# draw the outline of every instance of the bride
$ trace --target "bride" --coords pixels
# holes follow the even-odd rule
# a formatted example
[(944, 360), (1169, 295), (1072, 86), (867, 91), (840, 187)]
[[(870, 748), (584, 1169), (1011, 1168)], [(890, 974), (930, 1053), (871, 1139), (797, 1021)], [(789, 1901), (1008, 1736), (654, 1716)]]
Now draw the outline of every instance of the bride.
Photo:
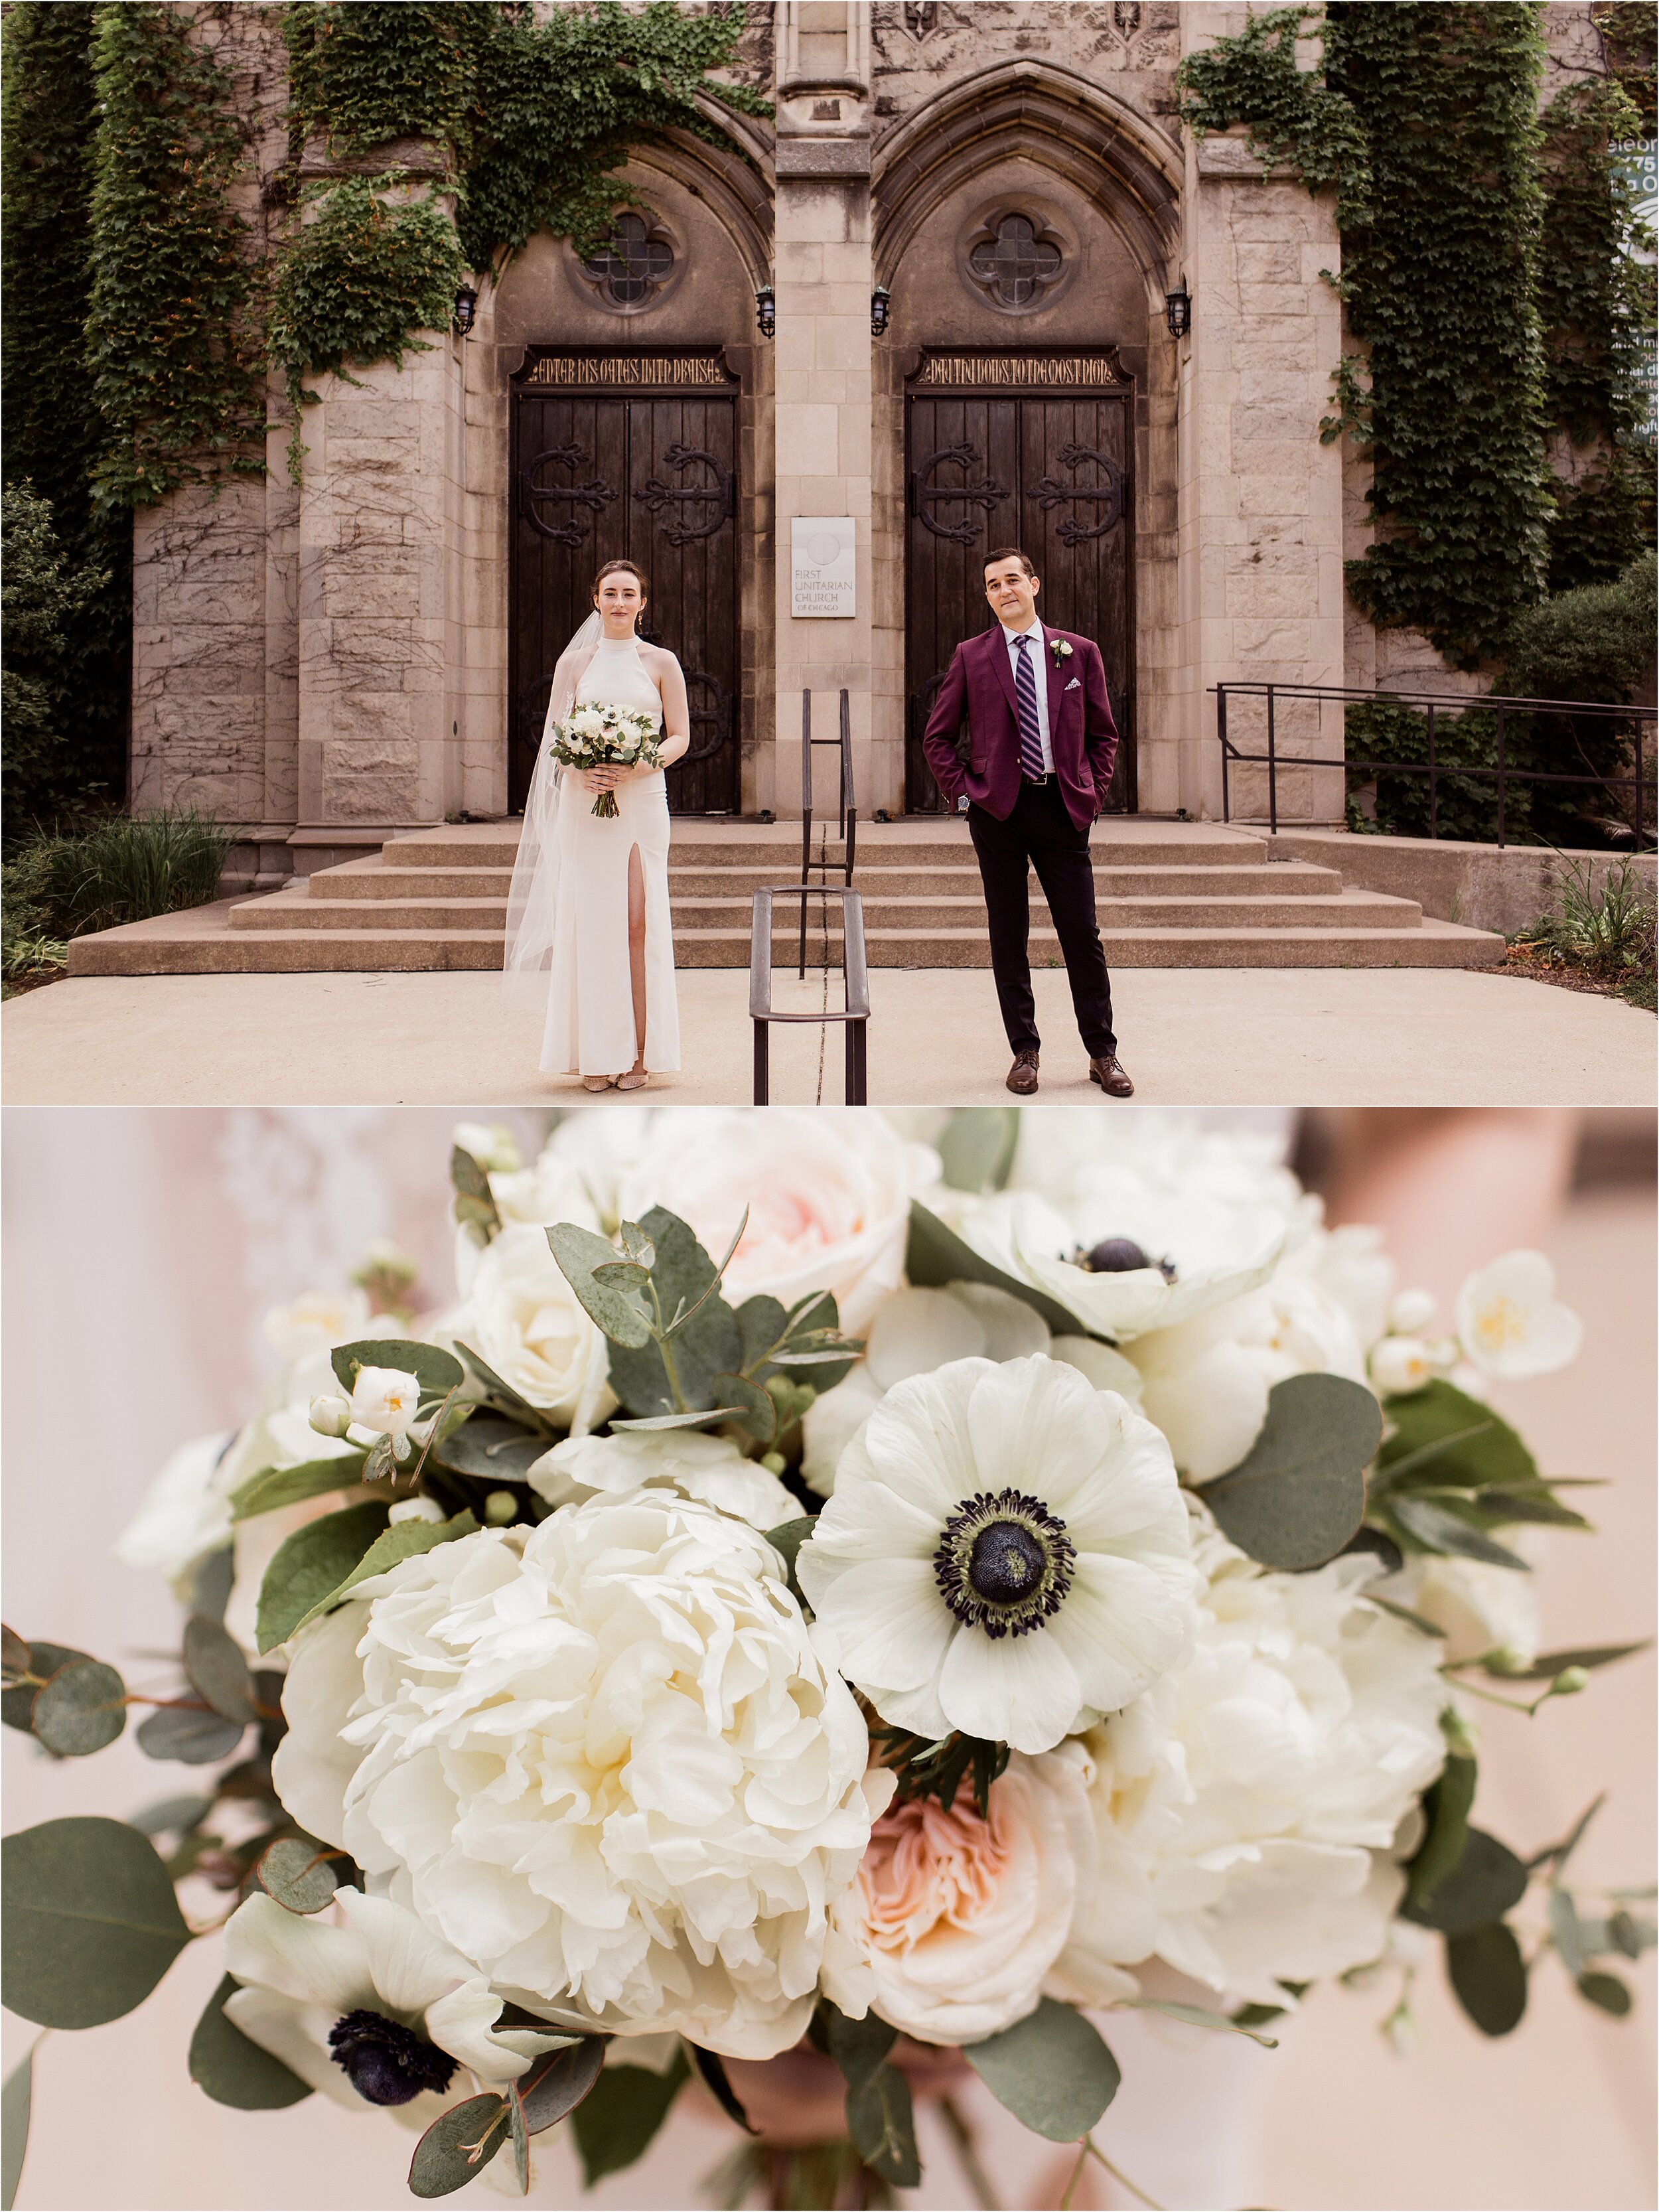
[[(651, 1074), (679, 1067), (678, 1013), (667, 879), (670, 827), (664, 769), (689, 749), (690, 721), (685, 679), (674, 653), (638, 640), (635, 627), (647, 597), (645, 576), (632, 562), (616, 559), (602, 566), (593, 581), (593, 613), (573, 638), (556, 665), (509, 894), (504, 969), (509, 1002), (546, 1006), (540, 1068), (553, 1074), (579, 1072), (590, 1091), (641, 1088)], [(546, 743), (547, 732), (578, 703), (623, 706), (646, 714), (661, 730), (660, 767), (560, 769)], [(592, 798), (613, 791), (618, 811), (613, 817), (592, 814)]]

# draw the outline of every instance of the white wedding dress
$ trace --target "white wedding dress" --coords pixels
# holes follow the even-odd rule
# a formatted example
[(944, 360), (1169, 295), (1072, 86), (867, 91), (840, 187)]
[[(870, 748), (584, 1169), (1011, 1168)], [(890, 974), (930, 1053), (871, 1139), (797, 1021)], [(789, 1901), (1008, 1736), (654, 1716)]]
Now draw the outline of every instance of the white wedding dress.
[[(645, 899), (645, 1068), (651, 1073), (675, 1072), (680, 1065), (677, 997), (667, 873), (670, 827), (665, 773), (661, 769), (629, 779), (617, 787), (616, 817), (594, 816), (592, 797), (576, 773), (558, 770), (545, 757), (536, 771), (544, 805), (538, 809), (536, 791), (526, 808), (526, 830), (540, 814), (544, 846), (539, 864), (555, 887), (546, 902), (550, 927), (544, 960), (548, 994), (540, 1068), (545, 1073), (616, 1076), (634, 1067), (638, 1052), (629, 955), (628, 902), (630, 854), (639, 851)], [(574, 703), (605, 702), (641, 711), (662, 727), (662, 699), (634, 640), (600, 637), (574, 684)]]

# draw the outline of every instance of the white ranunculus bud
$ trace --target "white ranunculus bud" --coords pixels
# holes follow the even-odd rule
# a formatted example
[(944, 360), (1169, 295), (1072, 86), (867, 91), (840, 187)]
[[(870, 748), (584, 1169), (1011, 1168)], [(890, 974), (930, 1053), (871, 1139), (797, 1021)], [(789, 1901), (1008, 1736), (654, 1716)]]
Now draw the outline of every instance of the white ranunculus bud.
[(336, 1438), (343, 1437), (353, 1418), (352, 1402), (337, 1393), (314, 1396), (310, 1402), (308, 1419), (310, 1425), (318, 1434)]
[(1429, 1347), (1415, 1336), (1395, 1335), (1384, 1338), (1371, 1352), (1370, 1361), (1370, 1378), (1377, 1393), (1384, 1397), (1420, 1389), (1438, 1370)]
[(368, 1430), (398, 1437), (404, 1436), (416, 1418), (421, 1395), (418, 1377), (408, 1370), (364, 1366), (357, 1371), (349, 1406), (350, 1421)]
[(1408, 1289), (1399, 1292), (1389, 1307), (1388, 1322), (1390, 1332), (1403, 1336), (1420, 1336), (1433, 1321), (1437, 1310), (1437, 1302), (1432, 1293), (1422, 1289)]
[(390, 1508), (388, 1518), (392, 1525), (417, 1521), (441, 1524), (447, 1517), (441, 1505), (433, 1498), (422, 1495), (396, 1502)]

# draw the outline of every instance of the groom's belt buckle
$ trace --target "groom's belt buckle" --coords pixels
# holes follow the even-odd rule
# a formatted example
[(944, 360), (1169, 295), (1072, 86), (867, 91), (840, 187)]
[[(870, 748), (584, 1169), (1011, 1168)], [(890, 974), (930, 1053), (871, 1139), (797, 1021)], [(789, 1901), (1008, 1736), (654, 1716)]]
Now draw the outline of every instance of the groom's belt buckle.
[(1025, 775), (1025, 781), (1037, 787), (1046, 787), (1055, 780), (1054, 772), (1046, 771), (1036, 775)]

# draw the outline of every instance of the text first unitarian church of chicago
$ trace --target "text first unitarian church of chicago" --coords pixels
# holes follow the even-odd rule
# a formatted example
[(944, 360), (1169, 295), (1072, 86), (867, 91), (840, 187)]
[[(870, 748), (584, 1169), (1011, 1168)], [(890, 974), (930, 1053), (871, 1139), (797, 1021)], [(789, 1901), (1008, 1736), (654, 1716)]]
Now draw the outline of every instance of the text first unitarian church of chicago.
[[(480, 295), (467, 332), (428, 333), (434, 349), (317, 382), (301, 484), (290, 483), (275, 405), (269, 474), (142, 512), (135, 540), (134, 799), (192, 802), (244, 828), (264, 880), (375, 846), (394, 828), (507, 812), (523, 800), (556, 656), (583, 617), (594, 569), (625, 554), (650, 576), (649, 634), (678, 653), (688, 677), (694, 744), (672, 797), (681, 812), (799, 812), (802, 692), (826, 733), (847, 690), (860, 812), (938, 808), (918, 738), (955, 642), (984, 626), (983, 552), (1018, 543), (1037, 564), (1047, 617), (1100, 641), (1124, 740), (1115, 799), (1130, 811), (1218, 815), (1221, 781), (1210, 688), (1223, 678), (1364, 685), (1443, 665), (1412, 634), (1376, 634), (1345, 601), (1342, 564), (1367, 542), (1359, 457), (1318, 435), (1342, 345), (1333, 204), (1253, 159), (1239, 132), (1197, 142), (1177, 121), (1175, 73), (1184, 52), (1243, 24), (1243, 7), (1138, 0), (787, 0), (752, 11), (738, 65), (776, 100), (775, 124), (721, 113), (732, 145), (680, 137), (639, 149), (626, 172), (649, 212), (623, 212), (597, 259), (542, 234)], [(261, 159), (283, 160), (282, 44), (258, 11), (233, 9), (219, 54), (246, 70)], [(1341, 808), (1340, 770), (1280, 781), (1280, 808), (1327, 819)], [(1571, 68), (1583, 7), (1547, 10), (1552, 58)], [(1317, 720), (1280, 731), (1288, 750), (1328, 750)]]

